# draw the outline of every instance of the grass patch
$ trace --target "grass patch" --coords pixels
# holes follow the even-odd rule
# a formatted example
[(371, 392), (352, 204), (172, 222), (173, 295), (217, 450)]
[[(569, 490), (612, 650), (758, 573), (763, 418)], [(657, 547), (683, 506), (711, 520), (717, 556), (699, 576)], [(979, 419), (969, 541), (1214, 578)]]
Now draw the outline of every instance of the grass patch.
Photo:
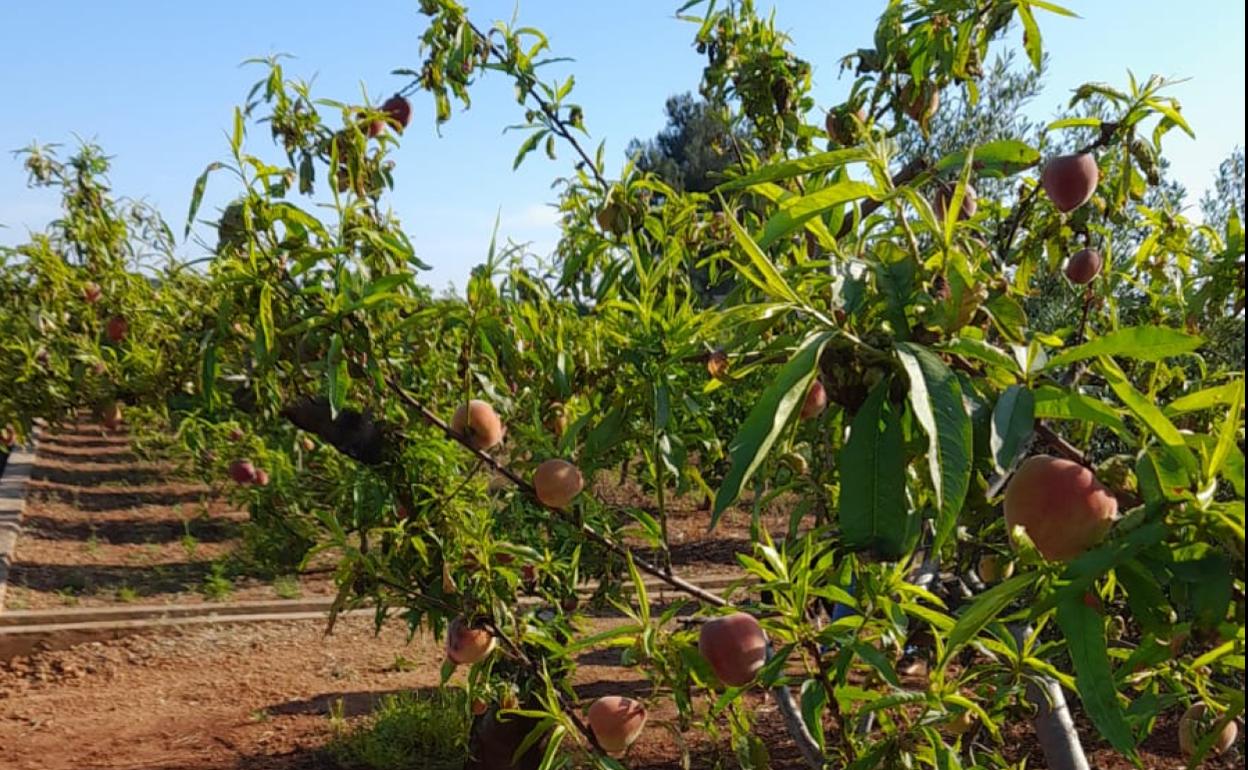
[(273, 580), (272, 586), (277, 596), (282, 599), (291, 600), (300, 598), (302, 594), (301, 588), (297, 576), (293, 575), (284, 575), (278, 577)]
[(353, 770), (407, 770), (418, 767), (424, 770), (461, 770), (467, 758), (470, 720), (464, 691), (456, 687), (425, 693), (403, 693), (383, 696), (375, 712), (350, 728), (339, 718), (335, 719), (336, 733), (327, 748), (330, 755), (341, 767)]

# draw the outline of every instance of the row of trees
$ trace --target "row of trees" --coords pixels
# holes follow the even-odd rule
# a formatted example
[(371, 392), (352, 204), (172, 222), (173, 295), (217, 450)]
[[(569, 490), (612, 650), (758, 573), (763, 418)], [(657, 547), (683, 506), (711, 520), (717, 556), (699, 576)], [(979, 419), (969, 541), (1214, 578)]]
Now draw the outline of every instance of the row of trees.
[[(616, 768), (657, 700), (674, 701), (680, 730), (698, 725), (726, 738), (743, 768), (768, 764), (745, 693), (768, 686), (812, 767), (1012, 767), (998, 725), (1035, 716), (1048, 767), (1087, 767), (1078, 737), (1053, 701), (1070, 692), (1105, 741), (1128, 757), (1165, 712), (1189, 710), (1183, 741), (1193, 759), (1218, 750), (1244, 708), (1243, 333), (1242, 155), (1230, 161), (1200, 223), (1184, 215), (1161, 153), (1171, 131), (1191, 132), (1161, 79), (1079, 87), (1065, 117), (1040, 127), (1017, 116), (1038, 85), (1044, 59), (1036, 12), (1065, 12), (1048, 2), (888, 2), (872, 44), (843, 60), (854, 77), (846, 103), (815, 113), (808, 65), (750, 1), (686, 4), (705, 63), (699, 97), (669, 101), (673, 125), (616, 175), (587, 144), (587, 118), (568, 81), (542, 80), (547, 40), (532, 28), (480, 27), (455, 0), (421, 0), (428, 23), (409, 85), (379, 107), (319, 100), (274, 59), (235, 115), (228, 156), (195, 182), (188, 234), (207, 184), (233, 184), (238, 195), (215, 222), (218, 240), (202, 271), (172, 261), (174, 235), (145, 207), (114, 202), (105, 185), (106, 159), (87, 147), (64, 164), (42, 147), (24, 154), (33, 183), (63, 190), (65, 216), (0, 262), (0, 371), (15, 372), (0, 397), (0, 421), (24, 436), (36, 418), (63, 420), (87, 405), (113, 426), (134, 407), (159, 414), (206, 478), (232, 478), (274, 560), (338, 555), (338, 610), (362, 604), (448, 638), (445, 675), (466, 664), (479, 766), (555, 767), (580, 755)], [(516, 161), (538, 149), (575, 156), (575, 173), (557, 180), (562, 235), (549, 268), (527, 269), (522, 247), (493, 245), (460, 298), (437, 298), (416, 279), (424, 266), (385, 199), (401, 175), (390, 154), (412, 116), (408, 96), (427, 91), (442, 122), (485, 74), (514, 80), (526, 131)], [(756, 524), (737, 605), (683, 577), (671, 557), (668, 515), (680, 497), (708, 498), (711, 529), (729, 507), (751, 504)], [(617, 648), (650, 682), (648, 697), (579, 704), (569, 682), (575, 656), (596, 647)], [(609, 632), (583, 636), (574, 586), (591, 578), (626, 617)], [(641, 484), (647, 505), (608, 504), (591, 482), (620, 470)], [(1008, 29), (1022, 27), (1027, 72), (995, 52)], [(791, 527), (778, 539), (757, 523), (764, 507), (791, 505)], [(652, 608), (642, 578), (663, 580), (687, 600)], [(916, 657), (925, 663), (919, 685), (898, 672)], [(250, 134), (263, 124), (277, 147), (266, 154)], [(688, 610), (711, 622), (673, 625)]]

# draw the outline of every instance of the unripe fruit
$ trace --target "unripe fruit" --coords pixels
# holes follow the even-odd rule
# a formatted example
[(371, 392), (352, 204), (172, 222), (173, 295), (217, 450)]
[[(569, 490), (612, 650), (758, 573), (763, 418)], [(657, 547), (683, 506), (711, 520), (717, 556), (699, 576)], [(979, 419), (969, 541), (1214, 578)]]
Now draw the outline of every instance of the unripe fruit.
[(111, 317), (106, 325), (106, 334), (109, 340), (116, 344), (122, 342), (128, 334), (128, 321), (121, 315)]
[(263, 487), (268, 485), (270, 478), (266, 470), (262, 469), (257, 469), (255, 473), (254, 485)]
[(550, 412), (545, 422), (545, 425), (555, 438), (560, 438), (566, 430), (568, 421), (565, 408), (562, 403), (554, 402), (550, 408)]
[[(1202, 703), (1190, 707), (1180, 719), (1178, 730), (1181, 753), (1186, 760), (1193, 757), (1201, 741), (1210, 731), (1218, 719), (1215, 714), (1210, 714), (1208, 707)], [(1206, 756), (1217, 756), (1229, 750), (1238, 736), (1238, 724), (1232, 719), (1222, 730), (1210, 749)]]
[(851, 113), (847, 105), (842, 105), (829, 111), (825, 119), (825, 129), (830, 141), (839, 146), (849, 146), (857, 143), (859, 130), (859, 123), (865, 123), (867, 114), (861, 109)]
[[(977, 193), (974, 187), (969, 184), (965, 186), (958, 219), (963, 220), (973, 217), (977, 211)], [(934, 209), (938, 219), (943, 221), (949, 205), (952, 201), (955, 190), (953, 185), (942, 185), (937, 192)]]
[(995, 554), (990, 554), (982, 557), (977, 566), (977, 572), (980, 579), (986, 584), (991, 584), (1008, 579), (1014, 575), (1015, 566), (1012, 560), (1005, 562), (1003, 566), (1001, 557)]
[(734, 687), (740, 687), (750, 683), (766, 661), (766, 638), (760, 625), (754, 617), (746, 613), (736, 613), (709, 621), (702, 626), (699, 638), (699, 651), (724, 684)]
[(102, 289), (96, 282), (89, 282), (83, 286), (83, 299), (88, 304), (96, 304), (102, 296)]
[(813, 419), (822, 413), (826, 406), (827, 402), (827, 397), (826, 390), (821, 381), (816, 378), (812, 383), (800, 411), (800, 418), (803, 420)]
[(1064, 213), (1075, 210), (1089, 201), (1094, 193), (1099, 182), (1099, 169), (1095, 159), (1089, 152), (1052, 158), (1044, 167), (1041, 177), (1041, 184), (1050, 199), (1058, 210)]
[(454, 619), (447, 630), (445, 649), (447, 657), (456, 664), (473, 664), (483, 659), (494, 649), (495, 639), (487, 629), (470, 627), (462, 616)]
[(230, 466), (229, 471), (231, 479), (239, 484), (250, 484), (256, 481), (257, 476), (257, 472), (250, 460), (235, 460)]
[(708, 373), (713, 379), (720, 379), (726, 374), (729, 364), (729, 359), (725, 351), (721, 350), (714, 350), (708, 358), (706, 365)]
[(1070, 561), (1101, 540), (1117, 515), (1117, 499), (1099, 483), (1090, 470), (1074, 462), (1045, 455), (1039, 455), (1026, 459), (1009, 483), (1004, 498), (1004, 512), (1008, 530), (1021, 526), (1043, 556), (1049, 560)]
[(311, 452), (315, 450), (316, 446), (314, 440), (306, 436), (302, 438), (302, 446), (305, 452)]
[(543, 504), (552, 508), (564, 508), (577, 496), (584, 486), (583, 476), (575, 465), (562, 459), (553, 459), (543, 462), (534, 473), (532, 481), (537, 497)]
[(398, 94), (395, 94), (383, 103), (381, 109), (396, 125), (400, 134), (407, 127), (410, 122), (411, 116), (411, 104), (407, 99)]
[(933, 82), (925, 81), (916, 89), (915, 83), (912, 79), (904, 87), (900, 96), (904, 112), (912, 119), (921, 124), (926, 124), (938, 111), (940, 104), (940, 92)]
[(503, 426), (498, 416), (490, 404), (484, 401), (474, 399), (459, 408), (455, 413), (451, 421), (452, 429), (467, 437), (469, 445), (479, 450), (485, 451), (499, 444), (503, 437)]
[(643, 704), (629, 698), (618, 696), (605, 696), (596, 700), (590, 707), (587, 715), (590, 726), (600, 747), (609, 754), (622, 754), (638, 737), (645, 725), (647, 714)]
[(1066, 277), (1073, 283), (1077, 285), (1085, 285), (1092, 281), (1101, 271), (1103, 260), (1099, 251), (1089, 248), (1085, 248), (1071, 257), (1066, 265), (1065, 272)]
[(122, 404), (118, 401), (112, 401), (102, 406), (100, 410), (100, 419), (105, 428), (111, 431), (116, 431), (120, 428), (123, 421)]

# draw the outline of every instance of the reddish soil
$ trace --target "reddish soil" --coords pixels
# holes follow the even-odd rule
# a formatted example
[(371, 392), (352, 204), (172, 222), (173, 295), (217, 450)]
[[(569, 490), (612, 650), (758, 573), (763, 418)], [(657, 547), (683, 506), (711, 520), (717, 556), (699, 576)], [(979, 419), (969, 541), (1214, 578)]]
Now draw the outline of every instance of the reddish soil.
[[(330, 573), (301, 575), (296, 584), (286, 581), (281, 598), (272, 581), (248, 572), (245, 564), (227, 560), (240, 549), (240, 524), (248, 518), (214, 489), (179, 478), (170, 463), (140, 460), (131, 449), (127, 436), (107, 433), (97, 426), (82, 424), (48, 434), (40, 440), (8, 587), (6, 609), (38, 609), (71, 605), (94, 606), (136, 601), (149, 604), (288, 598), (333, 593)], [(216, 568), (230, 579), (221, 592), (204, 591)]]
[[(198, 628), (158, 637), (137, 637), (28, 656), (0, 665), (0, 767), (16, 770), (229, 770), (307, 770), (336, 767), (323, 748), (336, 729), (328, 715), (338, 702), (348, 720), (366, 715), (383, 693), (437, 686), (442, 655), (440, 646), (424, 635), (408, 642), (400, 623), (389, 624), (375, 637), (369, 617), (342, 618), (331, 636), (325, 637), (322, 622), (302, 622)], [(618, 653), (600, 652), (583, 655), (576, 677), (578, 695), (586, 701), (608, 693), (645, 697), (649, 687), (635, 671), (618, 666)], [(674, 707), (667, 701), (652, 710), (648, 727), (625, 761), (633, 770), (678, 770), (680, 748), (663, 724), (675, 719)], [(774, 770), (803, 768), (770, 700), (757, 693), (750, 696), (757, 722), (756, 733), (767, 742)], [(1163, 720), (1144, 747), (1144, 766), (1150, 770), (1179, 770), (1173, 720)], [(726, 747), (693, 730), (681, 735), (696, 768), (735, 767)], [(1043, 767), (1028, 726), (1018, 725), (1006, 731), (1006, 754), (1017, 760), (1029, 755), (1028, 767)], [(1128, 770), (1127, 762), (1101, 746), (1090, 757), (1097, 770)], [(1243, 766), (1234, 756), (1207, 762), (1205, 768), (1220, 770)]]
[[(320, 621), (204, 627), (39, 653), (0, 664), (0, 768), (19, 770), (243, 770), (307, 770), (336, 767), (323, 748), (337, 729), (327, 714), (339, 704), (348, 721), (364, 717), (382, 694), (438, 685), (441, 647), (423, 635), (409, 641), (403, 623), (391, 622), (374, 636), (371, 617), (342, 618), (328, 638)], [(124, 586), (148, 602), (203, 602), (199, 589), (214, 563), (238, 549), (238, 525), (246, 518), (209, 489), (180, 481), (167, 465), (139, 462), (122, 437), (101, 434), (98, 428), (80, 427), (46, 438), (41, 445), (10, 595), (32, 607), (64, 604), (70, 598), (89, 605), (116, 602)], [(749, 515), (745, 510), (730, 511), (713, 537), (705, 531), (710, 515), (695, 502), (676, 501), (669, 520), (676, 560), (694, 575), (727, 574), (748, 545)], [(633, 770), (678, 770), (682, 744), (697, 770), (737, 766), (726, 746), (692, 729), (675, 738), (667, 728), (676, 718), (670, 699), (662, 699), (651, 711), (649, 727), (624, 761)], [(638, 671), (619, 666), (617, 652), (594, 652), (581, 657), (574, 684), (585, 703), (603, 694), (648, 695), (649, 687)], [(759, 692), (749, 696), (757, 733), (768, 745), (774, 770), (803, 768), (770, 700)], [(1161, 721), (1143, 748), (1147, 770), (1178, 770), (1174, 717)], [(1007, 726), (1003, 752), (1013, 760), (1044, 766), (1028, 724)], [(1097, 770), (1127, 770), (1130, 764), (1090, 738), (1091, 728), (1082, 727)], [(235, 578), (234, 598), (274, 598), (272, 584), (245, 576)], [(787, 513), (778, 507), (762, 517), (765, 528), (779, 534), (787, 525)], [(305, 577), (300, 583), (305, 594), (330, 590), (325, 577)], [(1242, 766), (1242, 738), (1237, 755), (1205, 763), (1216, 770)], [(619, 488), (607, 491), (623, 504), (641, 504), (637, 492)], [(187, 527), (197, 542), (193, 551), (181, 543)]]

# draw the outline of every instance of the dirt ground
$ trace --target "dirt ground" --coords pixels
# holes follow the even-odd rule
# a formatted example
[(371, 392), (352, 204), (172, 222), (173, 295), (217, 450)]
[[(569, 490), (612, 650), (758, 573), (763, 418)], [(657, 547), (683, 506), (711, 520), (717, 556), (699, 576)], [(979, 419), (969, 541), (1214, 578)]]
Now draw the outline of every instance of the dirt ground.
[[(323, 748), (337, 729), (328, 714), (338, 708), (348, 721), (363, 718), (384, 694), (437, 686), (442, 656), (439, 644), (424, 636), (409, 642), (401, 623), (392, 623), (375, 636), (370, 617), (341, 618), (331, 637), (319, 621), (201, 627), (38, 653), (0, 664), (0, 768), (10, 770), (307, 770), (336, 767)], [(246, 518), (207, 488), (178, 480), (166, 465), (138, 461), (124, 438), (84, 425), (42, 440), (7, 608), (116, 603), (129, 600), (187, 603), (208, 600), (201, 587), (215, 565), (239, 546), (239, 524)], [(730, 510), (714, 536), (705, 532), (709, 514), (694, 501), (676, 501), (670, 519), (675, 560), (690, 575), (727, 574), (736, 563), (735, 553), (748, 548), (748, 512)], [(585, 704), (605, 693), (642, 696), (649, 690), (638, 672), (618, 666), (618, 652), (594, 652), (581, 657), (574, 685)], [(663, 725), (676, 717), (670, 700), (651, 711), (650, 725), (624, 761), (632, 770), (678, 770), (679, 743)], [(773, 770), (804, 769), (769, 698), (760, 693), (749, 695), (759, 734), (770, 748)], [(1160, 723), (1143, 748), (1147, 770), (1179, 769), (1174, 717)], [(735, 766), (726, 748), (693, 731), (679, 737), (692, 754), (694, 770)], [(1043, 768), (1029, 725), (1006, 728), (1006, 756)], [(277, 594), (273, 583), (243, 575), (234, 577), (231, 599), (272, 599)], [(1130, 763), (1087, 738), (1097, 770), (1128, 770)], [(302, 576), (298, 588), (305, 595), (331, 591), (327, 575)], [(764, 526), (779, 534), (788, 522), (781, 507), (764, 516)], [(626, 486), (606, 490), (618, 502), (640, 505), (641, 497)], [(1205, 763), (1214, 770), (1241, 766), (1242, 755)]]
[[(208, 487), (180, 479), (169, 464), (139, 460), (130, 449), (128, 438), (86, 423), (53, 432), (40, 439), (5, 604), (6, 609), (39, 609), (69, 606), (93, 606), (133, 602), (156, 604), (233, 600), (265, 600), (332, 594), (331, 576), (326, 570), (287, 579), (278, 584), (259, 576), (236, 573), (236, 564), (225, 560), (240, 547), (240, 525), (248, 515), (230, 506), (223, 496)], [(225, 568), (225, 581), (213, 579)]]

